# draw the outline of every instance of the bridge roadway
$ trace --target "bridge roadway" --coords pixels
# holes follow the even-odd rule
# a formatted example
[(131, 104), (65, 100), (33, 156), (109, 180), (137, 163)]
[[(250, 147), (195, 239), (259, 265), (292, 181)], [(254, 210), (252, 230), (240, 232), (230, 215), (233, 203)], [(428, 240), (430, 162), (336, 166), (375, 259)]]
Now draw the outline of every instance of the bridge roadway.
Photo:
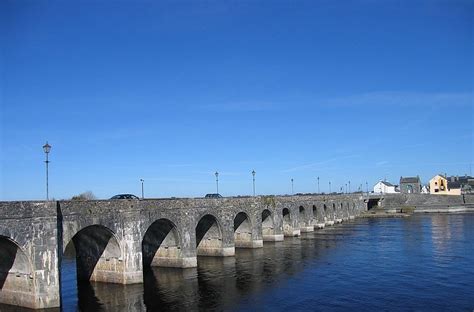
[(281, 241), (287, 236), (298, 236), (302, 233), (355, 218), (368, 208), (363, 196), (352, 195), (276, 196), (238, 197), (215, 199), (165, 199), (32, 202), (0, 202), (0, 303), (27, 307), (35, 309), (60, 307), (60, 282), (61, 258), (67, 248), (75, 249), (78, 280), (86, 280), (110, 283), (130, 284), (143, 282), (143, 268), (147, 266), (159, 266), (184, 268), (197, 266), (198, 256), (216, 256), (221, 257), (234, 256), (236, 248), (261, 248), (264, 242)]

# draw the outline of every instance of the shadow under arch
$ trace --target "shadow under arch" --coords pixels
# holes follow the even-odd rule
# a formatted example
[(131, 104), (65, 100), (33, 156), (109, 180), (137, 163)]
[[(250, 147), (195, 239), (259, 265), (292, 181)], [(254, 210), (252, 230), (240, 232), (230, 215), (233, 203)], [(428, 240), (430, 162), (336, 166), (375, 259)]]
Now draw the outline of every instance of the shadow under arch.
[(292, 223), (290, 210), (288, 208), (284, 208), (282, 211), (283, 221), (283, 232), (284, 236), (298, 236), (300, 232), (300, 230), (294, 230)]
[(176, 226), (173, 222), (166, 218), (162, 218), (153, 222), (148, 228), (144, 235), (142, 242), (142, 255), (143, 267), (147, 268), (151, 266), (180, 267), (182, 264), (178, 263), (181, 258), (180, 236)]
[(284, 208), (282, 212), (283, 218), (283, 225), (287, 224), (290, 225), (291, 225), (291, 221), (290, 212), (288, 208)]
[(236, 248), (247, 248), (252, 247), (252, 225), (248, 216), (245, 212), (239, 212), (234, 219), (234, 242)]
[(17, 242), (8, 237), (0, 235), (0, 292), (11, 290), (21, 292), (31, 292), (33, 289), (32, 268), (29, 257), (27, 255)]
[[(73, 236), (71, 240), (66, 246), (64, 253), (75, 253), (77, 276), (77, 281), (89, 281), (120, 282), (115, 276), (110, 276), (116, 273), (120, 274), (122, 263), (122, 254), (120, 245), (113, 231), (106, 227), (101, 225), (91, 225), (82, 229)], [(110, 267), (114, 267), (116, 272), (111, 272)]]
[(313, 218), (311, 222), (311, 223), (314, 227), (315, 228), (320, 228), (318, 229), (324, 228), (325, 224), (325, 221), (323, 209), (321, 206), (314, 205), (312, 206), (313, 212)]
[(271, 235), (274, 235), (275, 233), (274, 223), (273, 216), (270, 210), (266, 209), (264, 209), (261, 214), (262, 218), (262, 235), (263, 237)]
[(207, 214), (200, 218), (199, 222), (196, 226), (196, 238), (197, 256), (219, 256), (222, 251), (223, 244), (222, 239), (222, 231), (221, 227), (218, 222), (216, 217), (210, 214)]
[(300, 206), (299, 209), (299, 227), (301, 228), (306, 226), (306, 221), (305, 208), (302, 206)]

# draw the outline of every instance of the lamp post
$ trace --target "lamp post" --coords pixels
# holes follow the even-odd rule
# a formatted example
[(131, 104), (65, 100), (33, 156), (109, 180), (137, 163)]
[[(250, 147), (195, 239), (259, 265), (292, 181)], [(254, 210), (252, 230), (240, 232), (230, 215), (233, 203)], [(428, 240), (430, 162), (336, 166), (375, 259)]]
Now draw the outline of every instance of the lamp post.
[(351, 183), (349, 179), (348, 183), (349, 189), (349, 193), (351, 193)]
[(347, 183), (345, 183), (345, 190), (344, 188), (346, 195), (347, 193)]
[(291, 178), (291, 182), (292, 192), (292, 196), (294, 193), (294, 182), (293, 184), (294, 180), (295, 179)]
[(217, 192), (215, 193), (219, 194), (219, 183), (217, 182), (219, 182), (218, 178), (219, 174), (216, 170), (215, 174), (216, 180), (216, 188)]
[(144, 199), (144, 179), (140, 179), (141, 183), (141, 189), (142, 199)]
[(251, 173), (252, 173), (253, 179), (253, 195), (255, 198), (255, 177), (256, 173), (254, 169)]
[(319, 195), (320, 191), (320, 187), (319, 180), (320, 179), (318, 175), (317, 179), (318, 193)]
[(45, 159), (46, 167), (46, 200), (49, 200), (49, 170), (48, 172), (49, 166), (49, 155), (51, 148), (47, 141), (46, 143), (43, 147), (44, 152), (46, 156), (46, 161)]
[(331, 194), (331, 181), (329, 181), (329, 194)]
[(366, 180), (366, 187), (367, 197), (369, 193), (368, 188), (368, 183)]

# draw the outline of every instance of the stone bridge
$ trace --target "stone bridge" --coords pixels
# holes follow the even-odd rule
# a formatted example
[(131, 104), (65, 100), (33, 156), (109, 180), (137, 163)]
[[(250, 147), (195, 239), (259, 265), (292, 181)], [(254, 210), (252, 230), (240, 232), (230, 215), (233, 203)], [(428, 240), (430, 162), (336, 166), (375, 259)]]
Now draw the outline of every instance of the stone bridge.
[(285, 236), (297, 236), (305, 232), (353, 219), (368, 208), (363, 196), (355, 195), (279, 196), (239, 197), (215, 199), (164, 199), (37, 202), (0, 202), (0, 303), (22, 306), (36, 309), (60, 307), (60, 286), (61, 258), (67, 249), (76, 251), (77, 279), (111, 283), (130, 284), (143, 282), (143, 269), (150, 266), (159, 266), (184, 268), (197, 266), (198, 256), (216, 256), (221, 257), (234, 256), (236, 248), (261, 248), (265, 242), (282, 241)]

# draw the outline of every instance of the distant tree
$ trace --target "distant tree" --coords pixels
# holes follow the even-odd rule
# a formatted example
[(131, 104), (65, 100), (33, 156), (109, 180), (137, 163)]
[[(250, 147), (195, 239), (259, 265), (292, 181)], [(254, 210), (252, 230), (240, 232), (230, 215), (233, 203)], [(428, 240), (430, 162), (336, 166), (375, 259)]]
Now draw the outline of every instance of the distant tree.
[(76, 201), (85, 200), (94, 200), (98, 198), (90, 191), (86, 191), (86, 192), (80, 194), (72, 197), (71, 200), (78, 200)]

